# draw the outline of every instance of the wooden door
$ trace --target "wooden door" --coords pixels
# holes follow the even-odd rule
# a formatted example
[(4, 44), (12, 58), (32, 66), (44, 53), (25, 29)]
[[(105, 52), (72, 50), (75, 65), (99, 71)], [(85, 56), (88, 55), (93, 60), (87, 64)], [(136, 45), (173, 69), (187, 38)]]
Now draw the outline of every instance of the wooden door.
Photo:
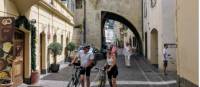
[(16, 57), (16, 58), (13, 62), (13, 77), (14, 85), (16, 86), (23, 83), (24, 73), (25, 73), (24, 70), (24, 66), (23, 68), (24, 64), (24, 60), (23, 62), (24, 58), (24, 41), (25, 43), (24, 38), (24, 33), (20, 31), (16, 31), (15, 33), (14, 46), (14, 53)]

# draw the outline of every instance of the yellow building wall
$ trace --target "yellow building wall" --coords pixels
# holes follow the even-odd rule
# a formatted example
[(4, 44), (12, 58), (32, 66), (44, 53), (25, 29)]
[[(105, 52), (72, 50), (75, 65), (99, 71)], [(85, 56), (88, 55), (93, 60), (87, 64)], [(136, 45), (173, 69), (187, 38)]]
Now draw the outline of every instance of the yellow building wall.
[(178, 45), (178, 49), (177, 54), (178, 52), (177, 62), (178, 62), (177, 66), (178, 70), (178, 74), (180, 77), (185, 79), (197, 85), (198, 85), (198, 47), (198, 0), (177, 0), (177, 31)]
[[(36, 58), (37, 66), (37, 70), (40, 70), (40, 64), (41, 60), (40, 55), (41, 57), (40, 46), (40, 35), (43, 31), (44, 32), (46, 40), (46, 49), (47, 51), (48, 46), (52, 41), (53, 43), (53, 35), (56, 34), (57, 36), (57, 42), (61, 43), (61, 35), (63, 35), (63, 50), (62, 54), (57, 56), (57, 62), (59, 62), (63, 61), (65, 57), (64, 54), (64, 49), (66, 46), (66, 39), (69, 35), (68, 35), (70, 31), (70, 37), (71, 38), (72, 38), (73, 26), (69, 24), (65, 21), (62, 19), (58, 17), (50, 11), (46, 9), (39, 5), (36, 5), (32, 6), (29, 19), (36, 19), (37, 24), (36, 22), (35, 26), (37, 27), (36, 35), (39, 37), (36, 37), (37, 42), (36, 45), (36, 54), (37, 60)], [(46, 57), (50, 59), (50, 64), (53, 63), (53, 58), (51, 54), (49, 57), (48, 57), (46, 52)], [(50, 39), (47, 38), (48, 34), (49, 32), (50, 34)], [(72, 39), (69, 39), (69, 43), (72, 40)], [(71, 18), (73, 18), (72, 16)], [(73, 21), (72, 19), (71, 21)], [(46, 68), (47, 70), (47, 67)]]

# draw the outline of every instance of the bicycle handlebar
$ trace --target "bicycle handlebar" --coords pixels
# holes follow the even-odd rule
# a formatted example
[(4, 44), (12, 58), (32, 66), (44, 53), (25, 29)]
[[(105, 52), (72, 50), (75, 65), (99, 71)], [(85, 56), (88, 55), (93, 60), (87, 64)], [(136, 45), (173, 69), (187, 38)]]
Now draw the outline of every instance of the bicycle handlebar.
[(104, 68), (95, 67), (96, 70), (106, 71), (105, 70)]
[(78, 66), (74, 65), (73, 67), (76, 69), (80, 69), (81, 67), (82, 66)]

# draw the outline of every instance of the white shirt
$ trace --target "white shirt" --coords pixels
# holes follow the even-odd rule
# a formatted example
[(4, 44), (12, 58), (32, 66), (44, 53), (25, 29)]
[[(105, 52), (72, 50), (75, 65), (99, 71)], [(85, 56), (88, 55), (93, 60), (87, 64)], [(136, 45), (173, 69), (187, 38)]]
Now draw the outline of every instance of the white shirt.
[(90, 53), (93, 53), (93, 49), (92, 46), (89, 50)]
[(88, 53), (84, 53), (84, 50), (80, 50), (78, 53), (78, 58), (80, 58), (81, 66), (86, 66), (88, 64), (89, 60), (93, 60), (94, 58), (93, 53), (87, 52)]
[(130, 46), (125, 46), (124, 53), (125, 54), (130, 54), (131, 52), (130, 53), (130, 49), (131, 51)]
[(168, 54), (169, 56), (167, 49), (165, 47), (163, 50), (163, 56), (164, 58), (162, 59), (167, 61), (168, 59)]
[(113, 61), (113, 59), (111, 58), (107, 58), (107, 61), (108, 65), (112, 65)]

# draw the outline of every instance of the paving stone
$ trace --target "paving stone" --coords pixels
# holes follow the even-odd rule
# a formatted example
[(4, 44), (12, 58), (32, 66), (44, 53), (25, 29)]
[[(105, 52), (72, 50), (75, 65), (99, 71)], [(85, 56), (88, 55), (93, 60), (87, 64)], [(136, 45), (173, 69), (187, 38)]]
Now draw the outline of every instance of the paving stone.
[[(118, 84), (118, 87), (176, 87), (176, 83), (170, 84), (163, 84), (159, 85), (151, 84), (152, 85), (148, 84), (145, 83), (152, 82), (162, 82), (176, 80), (176, 74), (173, 72), (168, 72), (170, 73), (166, 76), (165, 76), (157, 70), (158, 69), (152, 66), (147, 62), (145, 58), (137, 56), (137, 57), (132, 56), (131, 61), (131, 67), (126, 67), (124, 63), (124, 56), (121, 55), (117, 57), (117, 61), (118, 69), (119, 73), (117, 79), (118, 82), (123, 82)], [(68, 66), (64, 68), (57, 73), (52, 73), (43, 77), (40, 81), (39, 84), (44, 87), (65, 87), (70, 79), (74, 70), (72, 66)], [(92, 69), (91, 72), (91, 81), (94, 82), (97, 74), (97, 70), (96, 72), (95, 69)], [(99, 61), (98, 59), (97, 65), (94, 67), (101, 67), (106, 63), (105, 59), (101, 59)], [(126, 84), (121, 84), (124, 82), (129, 82), (130, 80), (130, 83)], [(107, 87), (109, 87), (108, 82), (106, 86)], [(54, 84), (56, 83), (59, 83), (59, 85)], [(139, 81), (138, 83), (136, 82)], [(140, 83), (142, 84), (137, 84)], [(94, 87), (96, 86), (91, 86)], [(22, 85), (21, 87), (23, 87)]]

